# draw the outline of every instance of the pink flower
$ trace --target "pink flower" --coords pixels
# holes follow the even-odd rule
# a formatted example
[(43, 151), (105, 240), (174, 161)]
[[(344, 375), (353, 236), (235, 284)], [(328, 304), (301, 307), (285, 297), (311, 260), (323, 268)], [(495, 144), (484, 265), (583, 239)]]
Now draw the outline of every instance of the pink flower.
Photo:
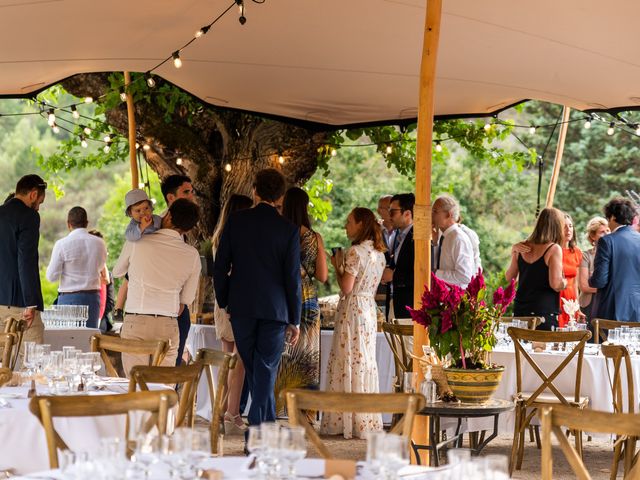
[(466, 290), (469, 296), (469, 299), (476, 302), (479, 292), (486, 286), (484, 278), (480, 269), (479, 269), (477, 274), (472, 278)]
[(450, 330), (453, 326), (453, 324), (452, 311), (448, 309), (441, 311), (441, 330), (440, 328), (441, 333), (445, 333)]
[(404, 308), (406, 308), (410, 315), (413, 320), (417, 323), (427, 328), (431, 325), (431, 319), (429, 315), (422, 309), (415, 310), (408, 306)]
[(460, 304), (461, 300), (465, 293), (466, 292), (456, 285), (450, 285), (450, 290), (446, 302), (448, 306), (449, 306), (451, 310), (456, 310)]
[(431, 289), (430, 293), (434, 298), (437, 303), (441, 303), (445, 302), (449, 291), (447, 283), (441, 280), (432, 272), (431, 275)]
[(502, 287), (498, 287), (494, 293), (493, 296), (493, 302), (494, 306), (497, 305), (501, 305), (503, 304), (504, 292)]
[(514, 299), (516, 294), (515, 283), (515, 279), (512, 279), (508, 287), (504, 290), (504, 294), (502, 303), (504, 311), (509, 306)]

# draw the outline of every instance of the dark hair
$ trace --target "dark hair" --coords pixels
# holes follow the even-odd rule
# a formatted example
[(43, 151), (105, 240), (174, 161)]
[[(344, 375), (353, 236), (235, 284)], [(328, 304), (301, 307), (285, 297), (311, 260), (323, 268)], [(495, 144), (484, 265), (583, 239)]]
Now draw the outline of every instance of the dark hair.
[(634, 217), (639, 214), (634, 205), (629, 199), (621, 197), (616, 197), (608, 202), (605, 206), (603, 210), (605, 218), (609, 219), (613, 216), (616, 222), (621, 225), (632, 225)]
[(299, 227), (303, 226), (311, 230), (311, 222), (308, 214), (309, 196), (304, 190), (298, 187), (292, 187), (287, 190), (284, 197), (282, 215), (287, 219)]
[(235, 212), (241, 210), (251, 208), (253, 204), (253, 200), (248, 196), (240, 194), (232, 194), (228, 199), (225, 204), (218, 219), (218, 221), (212, 237), (212, 245), (215, 250), (218, 247), (221, 235), (225, 225), (230, 215)]
[(99, 231), (96, 229), (90, 229), (92, 230), (88, 230), (88, 233), (92, 235), (100, 238), (104, 238), (100, 231)]
[(172, 194), (175, 195), (179, 187), (185, 183), (192, 183), (191, 179), (187, 176), (183, 175), (179, 175), (171, 175), (164, 179), (161, 184), (161, 191), (166, 202), (168, 194)]
[(16, 186), (16, 195), (25, 195), (36, 189), (38, 190), (38, 195), (40, 196), (44, 194), (47, 187), (47, 183), (39, 176), (34, 174), (26, 175), (19, 179)]
[(258, 196), (263, 200), (267, 202), (274, 202), (283, 196), (285, 192), (286, 181), (282, 173), (275, 169), (267, 168), (257, 172), (254, 183), (254, 187)]
[(6, 198), (3, 203), (5, 204), (12, 199), (15, 198), (15, 192), (10, 192)]
[(408, 210), (411, 211), (413, 217), (413, 209), (415, 202), (415, 195), (412, 193), (403, 193), (401, 194), (396, 194), (391, 197), (391, 202), (397, 201), (402, 211), (401, 213)]
[(173, 226), (184, 232), (190, 231), (199, 221), (200, 211), (199, 207), (194, 203), (186, 199), (178, 199), (169, 207), (168, 211), (171, 215), (171, 222)]
[(356, 237), (352, 242), (352, 245), (356, 245), (368, 240), (374, 241), (373, 242), (374, 249), (384, 253), (387, 249), (383, 240), (380, 227), (373, 212), (369, 209), (362, 207), (355, 207), (351, 213), (356, 223), (361, 223), (361, 228)]
[(76, 206), (69, 210), (67, 218), (67, 222), (74, 228), (86, 228), (88, 224), (88, 219), (86, 210), (82, 207)]

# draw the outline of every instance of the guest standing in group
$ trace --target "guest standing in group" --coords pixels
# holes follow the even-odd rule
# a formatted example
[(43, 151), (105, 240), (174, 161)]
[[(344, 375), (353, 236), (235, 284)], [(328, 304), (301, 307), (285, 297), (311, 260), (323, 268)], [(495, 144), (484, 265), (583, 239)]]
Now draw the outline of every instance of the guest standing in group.
[[(331, 262), (335, 269), (341, 295), (336, 314), (332, 345), (328, 360), (327, 375), (327, 391), (353, 393), (379, 393), (378, 371), (376, 361), (376, 342), (377, 322), (376, 307), (374, 296), (386, 263), (384, 255), (385, 247), (379, 226), (372, 211), (365, 208), (357, 207), (348, 215), (345, 227), (346, 232), (353, 245), (343, 254), (339, 253), (331, 257)], [(323, 415), (320, 433), (334, 435), (342, 434), (347, 440), (353, 437), (365, 438), (367, 432), (383, 430), (381, 414), (357, 414), (345, 412), (343, 413), (327, 413)]]
[(560, 210), (553, 208), (545, 208), (540, 212), (533, 232), (526, 241), (513, 245), (512, 249), (511, 262), (506, 272), (507, 281), (514, 279), (519, 283), (514, 303), (514, 316), (540, 316), (545, 318), (545, 322), (540, 325), (537, 329), (548, 330), (558, 326), (559, 301), (559, 292), (566, 288), (567, 283), (563, 276), (562, 269), (562, 250), (561, 246), (564, 240), (564, 215)]
[(327, 281), (328, 275), (327, 261), (322, 236), (313, 230), (308, 213), (309, 197), (305, 191), (297, 187), (293, 187), (286, 191), (283, 203), (283, 216), (299, 228), (300, 239), (301, 267), (300, 271), (302, 290), (302, 309), (300, 327), (300, 337), (295, 347), (290, 349), (282, 358), (276, 385), (276, 399), (280, 398), (278, 392), (286, 388), (305, 388), (318, 389), (320, 381), (320, 310), (317, 295), (316, 280), (323, 283)]
[(396, 231), (390, 213), (392, 195), (382, 195), (378, 201), (377, 212), (380, 218), (380, 226), (385, 244), (387, 248), (387, 254), (392, 247)]
[(250, 425), (258, 425), (264, 422), (272, 422), (276, 420), (274, 389), (277, 372), (284, 347), (285, 336), (293, 346), (298, 341), (301, 310), (300, 245), (299, 229), (279, 214), (275, 204), (285, 194), (285, 178), (279, 171), (274, 169), (265, 169), (257, 172), (254, 184), (254, 208), (237, 211), (228, 218), (217, 249), (214, 268), (214, 286), (218, 305), (229, 313), (237, 349), (244, 363), (251, 399), (248, 419)]
[(100, 322), (100, 301), (101, 275), (105, 266), (107, 253), (106, 246), (102, 238), (92, 235), (87, 231), (88, 219), (86, 210), (78, 205), (69, 210), (67, 218), (67, 226), (70, 232), (67, 236), (57, 241), (52, 250), (51, 259), (46, 272), (46, 278), (51, 282), (59, 282), (57, 305), (81, 305), (88, 306), (88, 317), (86, 326), (90, 328), (99, 328)]
[(598, 241), (601, 237), (610, 233), (608, 222), (605, 218), (597, 216), (589, 221), (587, 225), (587, 232), (586, 236), (588, 241), (593, 247), (588, 250), (584, 251), (578, 272), (579, 289), (580, 291), (579, 301), (582, 313), (584, 314), (588, 325), (590, 325), (590, 321), (592, 317), (593, 296), (598, 290), (591, 287), (588, 282), (593, 272), (596, 247)]
[[(224, 416), (224, 430), (226, 435), (232, 435), (243, 434), (247, 428), (241, 417), (240, 403), (245, 377), (245, 371), (242, 359), (238, 358), (235, 368), (229, 371), (227, 380), (228, 392), (226, 410)], [(213, 255), (215, 259), (223, 230), (230, 215), (237, 211), (253, 207), (253, 201), (250, 197), (239, 194), (232, 194), (225, 203), (212, 238)], [(219, 307), (217, 301), (214, 301), (214, 317), (216, 336), (222, 343), (223, 352), (238, 354), (228, 313)]]
[(17, 183), (14, 197), (7, 199), (0, 209), (0, 281), (0, 331), (4, 331), (4, 325), (9, 318), (24, 319), (28, 325), (22, 340), (42, 343), (44, 328), (40, 315), (44, 308), (39, 273), (39, 258), (38, 254), (40, 217), (38, 211), (45, 198), (47, 183), (37, 175), (31, 174), (22, 177)]
[[(103, 332), (111, 331), (113, 328), (110, 317), (110, 314), (113, 310), (115, 303), (115, 295), (114, 291), (113, 278), (105, 262), (105, 264), (100, 275), (101, 279), (100, 298), (100, 330)], [(104, 240), (103, 235), (97, 229), (92, 229), (88, 231), (88, 233)]]
[[(576, 246), (575, 229), (572, 219), (569, 215), (565, 213), (565, 221), (562, 262), (563, 264), (563, 274), (567, 282), (567, 287), (560, 292), (560, 313), (558, 321), (560, 327), (564, 327), (571, 319), (564, 309), (563, 299), (570, 300), (577, 300), (579, 296), (577, 274), (578, 276), (578, 269), (582, 261), (582, 251)], [(584, 318), (584, 315), (578, 312), (579, 317)]]
[(604, 215), (608, 220), (609, 227), (612, 233), (601, 237), (597, 244), (594, 262), (594, 270), (589, 282), (590, 286), (597, 289), (592, 312), (593, 317), (616, 320), (640, 322), (640, 233), (636, 232), (631, 225), (637, 213), (632, 202), (625, 198), (615, 198), (606, 204), (604, 208)]

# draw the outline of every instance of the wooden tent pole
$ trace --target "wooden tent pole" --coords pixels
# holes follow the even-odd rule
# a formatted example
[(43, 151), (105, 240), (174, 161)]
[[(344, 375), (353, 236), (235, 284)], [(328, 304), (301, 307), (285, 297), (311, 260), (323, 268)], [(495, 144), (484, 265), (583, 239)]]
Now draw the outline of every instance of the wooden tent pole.
[(128, 91), (128, 87), (131, 82), (130, 72), (126, 71), (124, 73), (128, 121), (128, 133), (130, 150), (129, 155), (130, 159), (131, 179), (132, 189), (139, 188), (139, 175), (136, 156), (137, 155), (135, 146), (136, 144), (136, 135), (135, 112), (132, 94)]
[(549, 186), (546, 202), (546, 208), (553, 207), (554, 198), (559, 174), (565, 145), (566, 135), (568, 128), (568, 123), (570, 116), (570, 108), (566, 106), (563, 107), (562, 123), (560, 127), (557, 149), (554, 164), (551, 180)]
[[(414, 307), (418, 309), (425, 284), (430, 286), (431, 258), (431, 176), (433, 125), (435, 109), (434, 102), (437, 56), (440, 32), (442, 0), (427, 0), (427, 4), (423, 43), (420, 77), (416, 161), (416, 183), (413, 230), (415, 250), (414, 273)], [(426, 417), (420, 416), (415, 419), (412, 439), (417, 444), (428, 444), (428, 425)], [(422, 345), (428, 345), (428, 336), (424, 327), (414, 324), (414, 355), (422, 356)], [(428, 457), (425, 450), (421, 450), (421, 464), (428, 464)], [(422, 373), (418, 362), (414, 362), (414, 371), (418, 372), (418, 377), (422, 380)]]

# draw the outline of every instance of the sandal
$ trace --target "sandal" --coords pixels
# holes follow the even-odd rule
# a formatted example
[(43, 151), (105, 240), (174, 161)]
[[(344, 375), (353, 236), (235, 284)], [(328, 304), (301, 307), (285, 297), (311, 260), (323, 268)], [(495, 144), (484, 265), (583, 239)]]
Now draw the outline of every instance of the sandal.
[(234, 416), (228, 413), (225, 413), (224, 418), (224, 429), (225, 435), (243, 435), (247, 429), (247, 427), (239, 414)]

